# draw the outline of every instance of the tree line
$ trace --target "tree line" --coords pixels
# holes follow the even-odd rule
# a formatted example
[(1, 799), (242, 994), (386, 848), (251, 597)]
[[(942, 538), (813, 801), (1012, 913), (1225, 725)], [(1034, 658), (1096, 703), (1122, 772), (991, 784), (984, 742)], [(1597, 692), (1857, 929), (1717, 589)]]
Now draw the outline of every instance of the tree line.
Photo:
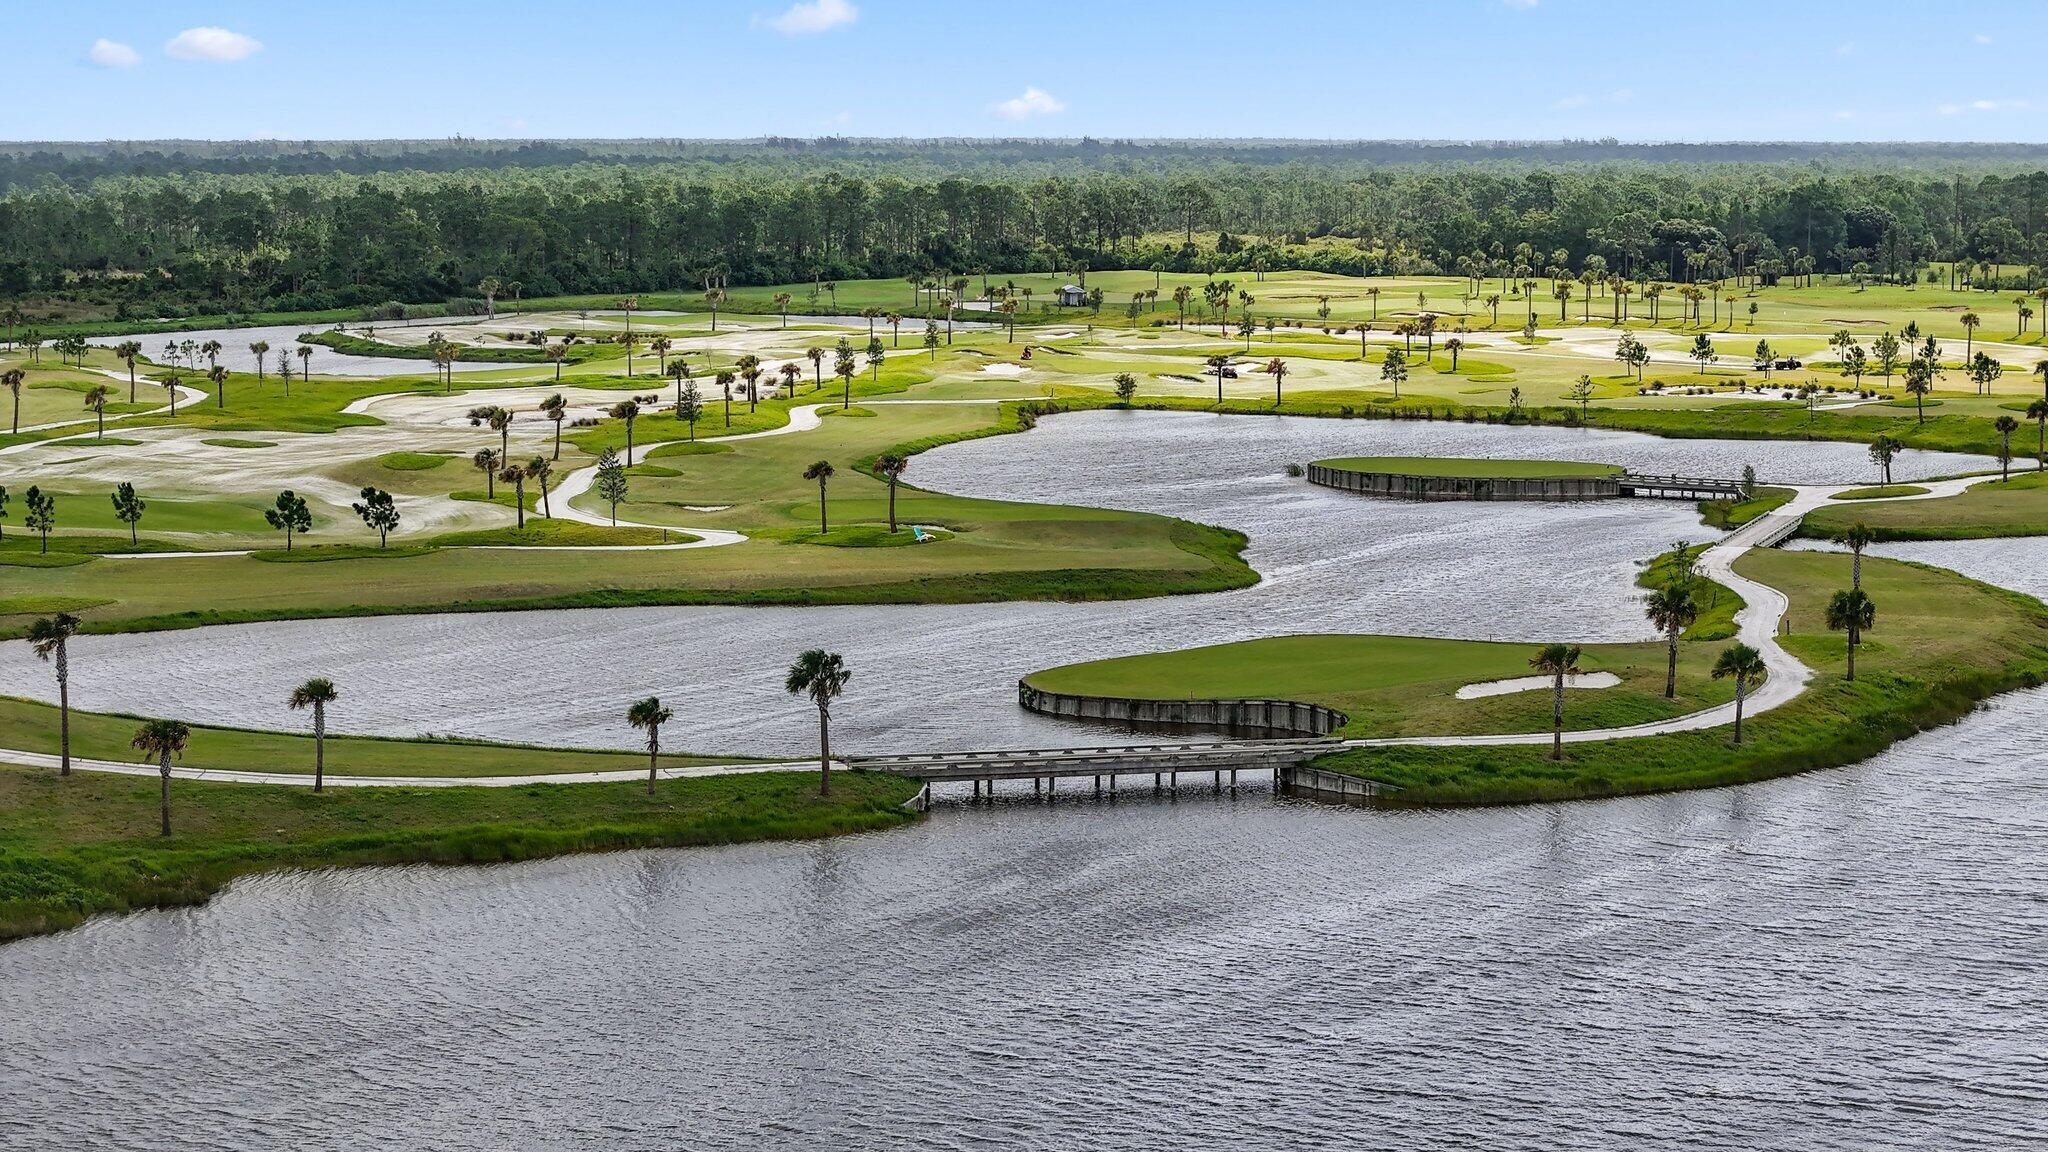
[(112, 150), (19, 153), (0, 162), (0, 298), (84, 302), (124, 318), (202, 312), (343, 308), (466, 297), (489, 278), (510, 298), (949, 273), (1066, 271), (1080, 265), (1223, 273), (1289, 267), (1355, 274), (1497, 274), (1520, 278), (1597, 263), (1619, 275), (1688, 282), (1756, 271), (1768, 276), (1837, 273), (1900, 281), (1941, 260), (1978, 284), (2031, 288), (2048, 258), (2048, 172), (2025, 150), (1972, 153), (1880, 152), (1824, 162), (1466, 162), (1414, 147), (1404, 163), (1373, 162), (1334, 148), (1269, 142), (1040, 148), (1003, 141), (947, 145), (933, 156), (803, 142), (706, 142), (600, 160), (571, 145), (443, 151), (243, 154), (217, 146), (202, 157)]

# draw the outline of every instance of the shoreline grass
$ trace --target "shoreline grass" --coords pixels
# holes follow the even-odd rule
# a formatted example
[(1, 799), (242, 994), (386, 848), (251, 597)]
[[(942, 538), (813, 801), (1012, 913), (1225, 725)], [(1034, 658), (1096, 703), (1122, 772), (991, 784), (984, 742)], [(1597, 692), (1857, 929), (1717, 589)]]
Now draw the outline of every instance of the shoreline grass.
[(507, 863), (575, 853), (817, 838), (897, 827), (920, 818), (903, 806), (919, 789), (911, 779), (854, 771), (833, 774), (833, 796), (820, 799), (814, 773), (774, 772), (660, 782), (651, 797), (640, 783), (458, 788), (337, 789), (316, 796), (307, 789), (173, 781), (173, 837), (155, 837), (157, 780), (88, 772), (61, 779), (52, 771), (0, 766), (0, 941), (63, 930), (95, 915), (203, 903), (236, 877), (263, 871), (376, 865)]

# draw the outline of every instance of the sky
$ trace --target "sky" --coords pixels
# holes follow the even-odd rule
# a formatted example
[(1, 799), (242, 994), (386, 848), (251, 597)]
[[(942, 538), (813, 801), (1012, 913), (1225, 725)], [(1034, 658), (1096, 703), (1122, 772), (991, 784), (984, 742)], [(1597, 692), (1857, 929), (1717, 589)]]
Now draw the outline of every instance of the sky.
[(10, 60), (0, 71), (0, 140), (847, 136), (1253, 137), (1487, 139), (2048, 141), (2048, 96), (2032, 85), (2048, 11), (2042, 0), (1732, 0), (1691, 4), (1662, 0), (1315, 0), (1017, 3), (935, 0), (592, 0), (553, 2), (162, 0), (53, 4), (15, 0), (8, 17)]

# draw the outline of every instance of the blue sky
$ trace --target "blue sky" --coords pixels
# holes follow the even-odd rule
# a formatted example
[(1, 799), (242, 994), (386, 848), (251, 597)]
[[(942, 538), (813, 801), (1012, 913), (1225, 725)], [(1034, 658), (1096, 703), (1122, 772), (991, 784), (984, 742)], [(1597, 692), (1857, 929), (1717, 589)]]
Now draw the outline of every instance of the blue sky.
[(2048, 140), (2048, 97), (2030, 88), (2048, 12), (2037, 0), (1913, 2), (1588, 0), (1303, 0), (1008, 4), (946, 0), (603, 0), (458, 4), (437, 0), (103, 2), (17, 5), (9, 14), (10, 61), (0, 72), (0, 139), (681, 136), (821, 135), (1270, 136), (1341, 138), (1480, 138)]

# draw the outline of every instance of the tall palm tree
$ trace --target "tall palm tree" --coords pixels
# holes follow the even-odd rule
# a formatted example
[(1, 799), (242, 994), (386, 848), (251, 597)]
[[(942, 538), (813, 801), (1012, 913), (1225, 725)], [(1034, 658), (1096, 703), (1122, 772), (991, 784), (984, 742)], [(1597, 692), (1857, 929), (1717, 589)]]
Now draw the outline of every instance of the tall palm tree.
[(629, 398), (613, 405), (608, 414), (613, 418), (623, 420), (625, 424), (626, 439), (625, 466), (629, 468), (633, 466), (634, 427), (641, 410), (637, 400)]
[(819, 500), (821, 524), (821, 535), (829, 532), (829, 525), (826, 502), (827, 482), (835, 473), (833, 466), (827, 461), (819, 460), (807, 467), (803, 474), (804, 479), (817, 481), (819, 488)]
[(1269, 359), (1263, 370), (1273, 378), (1275, 385), (1275, 403), (1277, 408), (1283, 403), (1282, 388), (1283, 381), (1287, 371), (1285, 361), (1278, 357)]
[(554, 365), (555, 382), (560, 383), (562, 366), (566, 358), (568, 350), (566, 343), (556, 343), (546, 347), (544, 354), (547, 360)]
[(658, 375), (668, 375), (668, 368), (666, 358), (667, 352), (674, 346), (668, 336), (658, 336), (649, 342), (649, 349), (657, 353), (658, 361)]
[(1645, 600), (1646, 617), (1667, 639), (1667, 679), (1665, 694), (1667, 699), (1675, 699), (1675, 681), (1680, 635), (1698, 619), (1698, 608), (1687, 589), (1682, 587), (1666, 587), (1653, 591)]
[(524, 483), (528, 475), (522, 466), (515, 464), (507, 464), (500, 473), (500, 479), (513, 486), (515, 495), (516, 529), (523, 531), (524, 523)]
[(104, 439), (104, 410), (112, 391), (107, 385), (94, 385), (85, 392), (84, 399), (84, 409), (94, 414), (96, 419), (96, 439)]
[(300, 373), (302, 382), (309, 382), (310, 362), (313, 355), (313, 346), (301, 344), (297, 348), (297, 354), (301, 362)]
[(2010, 415), (2000, 415), (1994, 422), (1994, 428), (2001, 436), (2001, 447), (1999, 453), (2002, 481), (2010, 479), (2009, 470), (2012, 456), (2011, 447), (2011, 436), (2019, 428), (2018, 421)]
[[(248, 346), (254, 360), (259, 377), (259, 386), (265, 381), (265, 359), (272, 346), (266, 341), (259, 340), (251, 342)], [(133, 382), (132, 363), (131, 361), (131, 392)], [(137, 347), (138, 353), (140, 348), (138, 343)]]
[(501, 460), (497, 450), (488, 448), (479, 449), (472, 457), (473, 466), (486, 476), (487, 484), (487, 500), (495, 500), (495, 483)]
[(889, 530), (892, 535), (897, 531), (896, 502), (898, 484), (909, 463), (908, 458), (896, 453), (886, 453), (876, 459), (874, 466), (875, 473), (886, 481), (888, 488), (888, 510)]
[(646, 790), (649, 796), (654, 795), (658, 769), (660, 726), (673, 718), (673, 710), (662, 705), (658, 697), (650, 696), (632, 704), (627, 711), (627, 721), (633, 728), (646, 731), (649, 762)]
[(326, 732), (325, 706), (338, 698), (338, 693), (332, 681), (317, 677), (308, 680), (293, 690), (288, 698), (288, 706), (294, 710), (312, 709), (312, 729), (315, 742), (315, 776), (314, 793), (324, 791), (324, 744)]
[(170, 796), (171, 760), (185, 749), (191, 731), (186, 725), (175, 720), (151, 720), (144, 723), (131, 739), (131, 747), (158, 761), (160, 776), (160, 827), (162, 836), (168, 837), (172, 834)]
[(214, 387), (218, 407), (224, 409), (225, 403), (226, 384), (228, 377), (228, 370), (223, 366), (216, 364), (209, 369), (208, 378)]
[(2037, 424), (2037, 471), (2048, 469), (2048, 399), (2033, 400), (2026, 411), (2027, 418), (2035, 420)]
[(130, 382), (130, 404), (136, 403), (136, 361), (142, 353), (142, 346), (139, 341), (129, 340), (121, 343), (115, 348), (115, 355), (126, 363)]
[(829, 714), (832, 701), (838, 697), (852, 676), (839, 654), (813, 648), (803, 653), (791, 667), (785, 681), (786, 692), (793, 695), (808, 694), (817, 708), (819, 719), (821, 783), (820, 796), (829, 795), (831, 757), (829, 735)]
[(561, 446), (561, 429), (567, 413), (567, 402), (561, 394), (556, 393), (543, 400), (538, 408), (554, 425), (554, 445), (552, 459), (558, 460)]
[(1860, 587), (1836, 592), (1830, 600), (1825, 611), (1825, 623), (1830, 630), (1846, 632), (1847, 642), (1846, 680), (1855, 681), (1855, 654), (1863, 633), (1875, 626), (1875, 604)]
[(1225, 373), (1230, 357), (1223, 355), (1217, 355), (1206, 358), (1205, 363), (1217, 379), (1217, 403), (1220, 407), (1224, 402), (1224, 385)]
[(68, 685), (69, 681), (68, 640), (78, 632), (81, 621), (69, 613), (60, 612), (52, 616), (37, 619), (30, 625), (24, 637), (31, 645), (37, 657), (53, 664), (59, 691), (60, 729), (60, 775), (69, 775), (71, 771)]
[(1860, 577), (1863, 555), (1868, 546), (1876, 541), (1876, 532), (1864, 523), (1859, 520), (1833, 537), (1835, 543), (1850, 550), (1852, 554), (1852, 587), (1860, 589)]
[(524, 468), (526, 475), (538, 482), (541, 491), (544, 514), (548, 519), (552, 519), (548, 480), (552, 471), (552, 465), (546, 457), (535, 456)]
[(814, 371), (814, 392), (822, 389), (822, 362), (826, 354), (824, 348), (812, 346), (805, 349), (804, 355), (812, 363)]
[(18, 434), (21, 393), (25, 380), (25, 373), (22, 369), (16, 368), (0, 373), (0, 387), (5, 387), (12, 394), (13, 406), (13, 420), (11, 432)]
[(1733, 677), (1735, 681), (1735, 712), (1733, 744), (1741, 745), (1745, 702), (1748, 691), (1765, 672), (1765, 664), (1757, 650), (1744, 644), (1736, 643), (1722, 652), (1712, 670), (1712, 675), (1716, 680)]
[(1551, 644), (1542, 647), (1530, 661), (1530, 666), (1539, 673), (1553, 676), (1553, 743), (1551, 759), (1562, 760), (1562, 735), (1564, 715), (1564, 694), (1567, 677), (1579, 673), (1580, 646)]
[(1963, 363), (1968, 363), (1972, 358), (1974, 331), (1981, 323), (1981, 317), (1973, 311), (1964, 313), (1959, 319), (1960, 324), (1965, 328), (1966, 336), (1966, 351)]

